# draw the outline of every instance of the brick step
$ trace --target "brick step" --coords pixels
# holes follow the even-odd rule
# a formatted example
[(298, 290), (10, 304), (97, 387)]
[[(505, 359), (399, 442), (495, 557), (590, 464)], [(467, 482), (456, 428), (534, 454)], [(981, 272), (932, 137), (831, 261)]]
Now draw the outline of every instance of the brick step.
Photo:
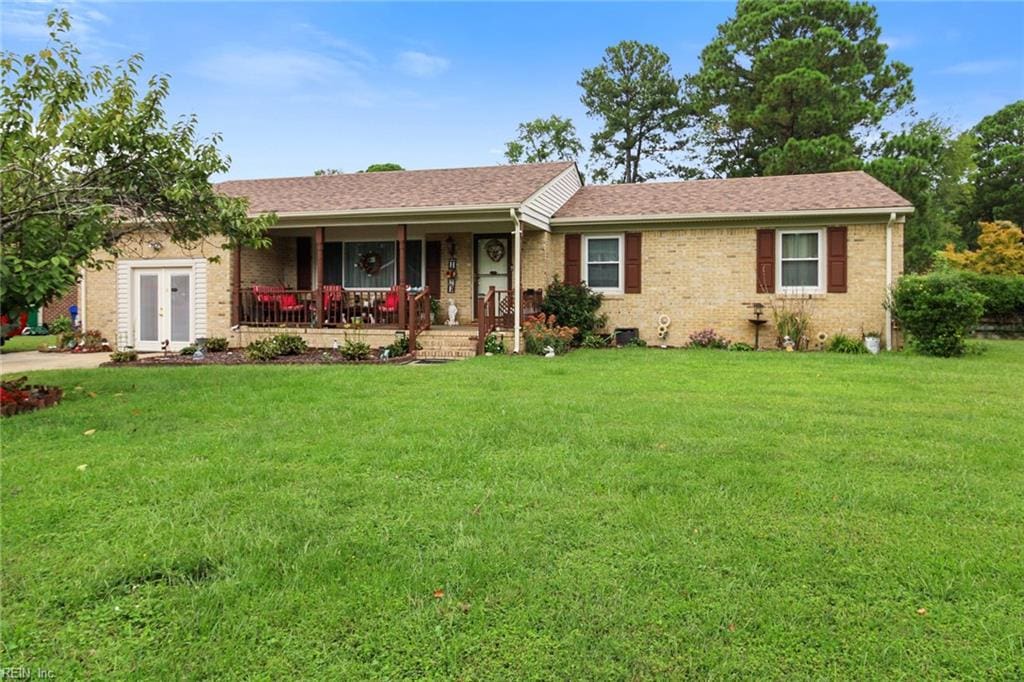
[(428, 360), (447, 359), (454, 360), (465, 359), (475, 357), (475, 350), (471, 351), (465, 350), (428, 350), (425, 349), (417, 351), (416, 358)]

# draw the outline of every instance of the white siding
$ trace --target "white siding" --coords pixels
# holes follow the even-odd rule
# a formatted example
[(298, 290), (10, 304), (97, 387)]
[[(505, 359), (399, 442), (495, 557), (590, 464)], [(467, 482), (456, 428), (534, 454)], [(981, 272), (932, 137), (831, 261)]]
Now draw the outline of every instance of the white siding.
[(204, 257), (191, 259), (178, 259), (126, 260), (117, 262), (116, 273), (117, 338), (113, 343), (132, 345), (134, 342), (133, 331), (131, 287), (132, 271), (135, 267), (150, 269), (191, 267), (193, 271), (193, 333), (195, 338), (207, 337), (208, 319), (208, 262)]
[(208, 262), (204, 259), (197, 259), (193, 267), (194, 305), (193, 313), (194, 317), (194, 338), (207, 338), (207, 303), (208, 285), (207, 270)]
[(544, 186), (522, 204), (521, 213), (523, 220), (545, 230), (550, 230), (550, 217), (575, 194), (581, 187), (579, 172), (575, 163)]

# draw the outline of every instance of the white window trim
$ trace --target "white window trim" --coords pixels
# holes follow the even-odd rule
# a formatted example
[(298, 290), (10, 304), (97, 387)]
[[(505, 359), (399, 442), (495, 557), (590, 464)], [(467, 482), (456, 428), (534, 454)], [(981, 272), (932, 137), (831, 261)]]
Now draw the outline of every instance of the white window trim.
[[(582, 278), (590, 289), (596, 292), (611, 294), (624, 294), (624, 234), (595, 233), (590, 235), (583, 235), (581, 262), (583, 271)], [(610, 239), (613, 238), (618, 239), (618, 287), (597, 287), (590, 284), (589, 279), (589, 240), (594, 239)]]
[[(789, 294), (821, 294), (825, 292), (826, 264), (825, 247), (826, 249), (825, 230), (821, 228), (811, 229), (776, 229), (775, 262), (776, 291)], [(818, 238), (817, 260), (818, 264), (818, 283), (817, 287), (801, 286), (782, 286), (782, 245), (783, 235), (794, 234), (806, 234), (808, 233), (816, 234)], [(809, 258), (805, 259), (786, 259), (787, 261), (816, 260)]]

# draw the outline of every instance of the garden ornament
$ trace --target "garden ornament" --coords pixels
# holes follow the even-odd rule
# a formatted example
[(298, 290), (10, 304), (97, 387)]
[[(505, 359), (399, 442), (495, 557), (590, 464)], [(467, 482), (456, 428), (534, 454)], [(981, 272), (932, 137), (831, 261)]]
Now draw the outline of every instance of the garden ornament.
[(448, 313), (448, 319), (445, 324), (451, 326), (455, 326), (458, 324), (457, 319), (458, 310), (455, 304), (454, 299), (449, 299), (449, 303), (447, 311)]
[(552, 358), (556, 356), (555, 350), (553, 346), (547, 345), (544, 349), (544, 357), (548, 358)]
[(794, 352), (794, 343), (790, 336), (786, 335), (783, 340), (783, 345), (786, 352)]

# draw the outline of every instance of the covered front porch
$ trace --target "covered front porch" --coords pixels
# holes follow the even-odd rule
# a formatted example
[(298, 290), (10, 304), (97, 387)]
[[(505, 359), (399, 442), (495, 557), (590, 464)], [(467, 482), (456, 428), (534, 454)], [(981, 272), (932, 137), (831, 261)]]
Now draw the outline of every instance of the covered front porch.
[[(259, 250), (246, 249), (233, 251), (232, 325), (241, 332), (300, 330), (363, 329), (392, 334), (402, 330), (413, 339), (436, 324), (470, 330), (482, 353), (483, 341), (492, 331), (515, 328), (515, 280), (521, 276), (515, 256), (515, 224), (510, 220), (503, 224), (459, 225), (407, 225), (284, 226), (271, 229), (271, 248)], [(520, 319), (538, 311), (544, 293), (540, 287), (520, 288)], [(330, 345), (331, 334), (308, 334), (312, 342)]]

